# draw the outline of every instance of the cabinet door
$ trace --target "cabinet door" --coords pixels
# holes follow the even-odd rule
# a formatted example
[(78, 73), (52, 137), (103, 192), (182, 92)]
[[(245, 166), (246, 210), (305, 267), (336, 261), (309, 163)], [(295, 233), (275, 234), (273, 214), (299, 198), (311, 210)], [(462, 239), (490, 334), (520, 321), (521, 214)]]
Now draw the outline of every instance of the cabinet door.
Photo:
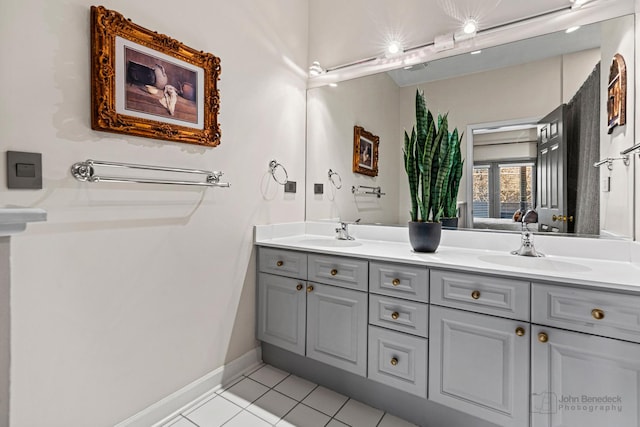
[(532, 382), (531, 399), (532, 427), (600, 427), (604, 426), (627, 427), (636, 427), (640, 425), (640, 344), (626, 342), (574, 332), (533, 325), (532, 330)]
[(529, 424), (529, 356), (530, 342), (528, 338), (529, 325), (526, 323), (453, 309), (431, 306), (429, 341), (429, 399), (461, 411), (503, 426), (523, 427)]
[(258, 339), (283, 348), (290, 351), (301, 355), (305, 355), (305, 320), (306, 316), (305, 295), (305, 283), (301, 281), (260, 272), (258, 286), (258, 331), (257, 335)]
[(367, 293), (320, 284), (310, 283), (308, 287), (307, 300), (307, 357), (348, 371), (362, 376), (366, 376), (367, 326)]

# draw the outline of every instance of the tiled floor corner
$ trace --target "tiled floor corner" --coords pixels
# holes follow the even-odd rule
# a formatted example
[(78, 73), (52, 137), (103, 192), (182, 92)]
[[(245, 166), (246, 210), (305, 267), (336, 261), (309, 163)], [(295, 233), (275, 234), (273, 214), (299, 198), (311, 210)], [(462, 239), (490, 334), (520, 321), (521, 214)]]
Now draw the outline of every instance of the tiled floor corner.
[(399, 418), (313, 383), (268, 365), (263, 365), (255, 370), (246, 374), (223, 387), (207, 399), (190, 408), (163, 426), (170, 427), (312, 427), (409, 427), (415, 425)]

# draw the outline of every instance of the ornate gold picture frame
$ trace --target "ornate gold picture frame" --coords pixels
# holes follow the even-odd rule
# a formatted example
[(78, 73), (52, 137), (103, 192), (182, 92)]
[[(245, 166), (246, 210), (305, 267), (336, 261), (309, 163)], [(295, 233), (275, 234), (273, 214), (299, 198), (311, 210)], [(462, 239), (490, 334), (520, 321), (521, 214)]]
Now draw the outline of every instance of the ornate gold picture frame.
[(220, 143), (221, 132), (218, 120), (220, 97), (217, 85), (221, 71), (220, 59), (212, 54), (195, 50), (165, 35), (151, 31), (131, 22), (119, 13), (100, 6), (91, 6), (91, 54), (92, 129), (97, 130), (214, 147)]
[(610, 68), (608, 83), (608, 99), (607, 104), (608, 134), (611, 134), (616, 126), (622, 126), (626, 124), (626, 107), (627, 81), (626, 64), (624, 59), (621, 54), (616, 53), (613, 58)]
[(358, 126), (354, 126), (354, 139), (353, 162), (353, 172), (371, 176), (378, 176), (378, 159), (379, 137), (367, 131), (362, 127)]

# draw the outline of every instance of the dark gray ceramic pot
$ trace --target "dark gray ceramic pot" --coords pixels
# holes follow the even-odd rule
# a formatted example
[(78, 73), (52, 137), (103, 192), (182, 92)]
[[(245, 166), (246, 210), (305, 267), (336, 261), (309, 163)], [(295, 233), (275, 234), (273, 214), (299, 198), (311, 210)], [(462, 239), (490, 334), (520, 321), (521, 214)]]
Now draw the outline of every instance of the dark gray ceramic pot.
[(442, 224), (439, 222), (414, 222), (412, 221), (408, 223), (410, 244), (415, 252), (435, 252), (439, 245), (441, 237), (441, 232)]
[(452, 217), (450, 218), (441, 218), (442, 228), (449, 229), (457, 229), (458, 227), (458, 217)]

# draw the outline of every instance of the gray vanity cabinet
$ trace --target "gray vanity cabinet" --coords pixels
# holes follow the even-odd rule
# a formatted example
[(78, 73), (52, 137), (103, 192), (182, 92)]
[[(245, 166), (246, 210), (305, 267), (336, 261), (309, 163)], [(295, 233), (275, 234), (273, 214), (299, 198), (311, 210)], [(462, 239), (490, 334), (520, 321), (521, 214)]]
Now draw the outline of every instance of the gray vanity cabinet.
[(529, 376), (530, 370), (529, 355), (530, 351), (529, 328), (529, 283), (519, 281), (465, 273), (432, 270), (430, 280), (431, 298), (429, 330), (429, 399), (502, 426), (527, 427), (529, 420)]
[(333, 286), (315, 283), (310, 283), (308, 287), (307, 300), (307, 357), (334, 366), (361, 376), (366, 376), (367, 326), (367, 293)]
[(258, 290), (258, 307), (257, 338), (262, 341), (267, 342), (285, 349), (297, 354), (305, 355), (306, 299), (306, 287), (303, 281), (260, 272)]
[(531, 399), (532, 427), (562, 427), (566, 426), (599, 427), (603, 426), (636, 427), (640, 425), (640, 296), (571, 287), (534, 283), (532, 291), (533, 304), (532, 321), (537, 324), (532, 327), (532, 376)]
[(367, 320), (368, 300), (367, 295), (368, 261), (341, 257), (323, 256), (269, 248), (260, 248), (259, 253), (257, 338), (262, 341), (356, 374), (366, 377), (367, 357)]
[(257, 338), (262, 341), (267, 342), (301, 355), (305, 355), (306, 298), (307, 255), (300, 252), (268, 248), (260, 248), (258, 258), (259, 273), (258, 278), (257, 327)]
[(428, 320), (428, 269), (424, 267), (380, 262), (370, 262), (369, 305), (368, 378), (387, 385), (424, 398), (427, 398)]
[(636, 427), (640, 425), (640, 345), (623, 341), (542, 326), (534, 325), (532, 329), (532, 378), (531, 399), (532, 427), (563, 427), (567, 426), (594, 427), (610, 426), (623, 427)]

